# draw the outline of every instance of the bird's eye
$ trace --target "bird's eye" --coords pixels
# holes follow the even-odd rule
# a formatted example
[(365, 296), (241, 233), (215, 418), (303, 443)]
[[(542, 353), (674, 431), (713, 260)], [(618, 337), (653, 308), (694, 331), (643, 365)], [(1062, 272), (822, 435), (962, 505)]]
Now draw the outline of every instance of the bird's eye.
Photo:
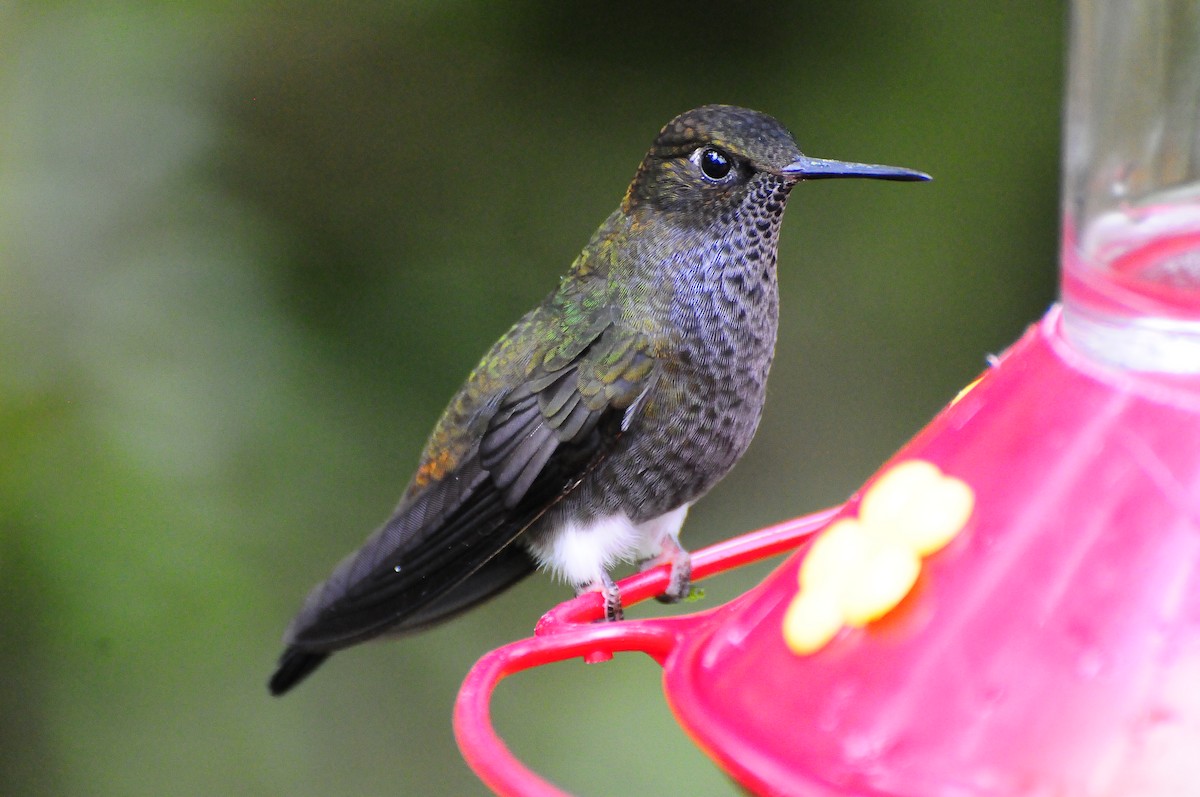
[(732, 163), (729, 157), (721, 150), (710, 147), (706, 147), (697, 151), (695, 158), (704, 176), (712, 181), (722, 181), (732, 172)]

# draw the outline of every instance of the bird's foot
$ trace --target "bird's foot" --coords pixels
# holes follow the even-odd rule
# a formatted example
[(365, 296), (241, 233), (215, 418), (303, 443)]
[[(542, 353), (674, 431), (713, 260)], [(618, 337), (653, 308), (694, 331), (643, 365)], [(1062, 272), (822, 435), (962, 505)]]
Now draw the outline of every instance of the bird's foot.
[(670, 564), (670, 578), (666, 590), (655, 598), (659, 603), (670, 604), (677, 603), (691, 597), (692, 591), (691, 574), (692, 570), (690, 553), (683, 548), (674, 537), (668, 536), (664, 541), (660, 554), (642, 563), (640, 569), (644, 571), (663, 564)]
[(608, 574), (604, 573), (599, 581), (590, 584), (578, 589), (576, 594), (580, 595), (592, 591), (598, 592), (604, 597), (605, 620), (609, 622), (619, 621), (624, 619), (623, 607), (619, 588)]

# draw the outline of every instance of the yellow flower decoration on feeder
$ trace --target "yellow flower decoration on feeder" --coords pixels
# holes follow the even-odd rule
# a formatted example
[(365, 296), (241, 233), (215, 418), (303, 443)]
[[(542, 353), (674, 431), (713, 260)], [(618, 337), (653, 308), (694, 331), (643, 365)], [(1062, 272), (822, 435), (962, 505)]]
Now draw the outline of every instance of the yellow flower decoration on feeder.
[(921, 559), (941, 549), (966, 525), (974, 506), (974, 493), (964, 481), (943, 474), (934, 463), (917, 459), (901, 462), (882, 475), (864, 495), (857, 518), (843, 518), (833, 523), (815, 539), (799, 570), (800, 590), (788, 608), (783, 621), (783, 635), (789, 648), (797, 654), (814, 653), (830, 641), (844, 625), (860, 627), (887, 614), (910, 592), (920, 572)]

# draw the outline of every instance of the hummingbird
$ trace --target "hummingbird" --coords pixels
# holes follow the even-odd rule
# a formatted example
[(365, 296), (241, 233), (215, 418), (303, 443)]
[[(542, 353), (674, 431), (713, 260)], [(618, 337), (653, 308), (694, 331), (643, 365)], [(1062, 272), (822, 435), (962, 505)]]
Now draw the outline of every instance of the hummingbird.
[(929, 175), (909, 169), (806, 157), (785, 127), (767, 114), (733, 106), (708, 104), (676, 116), (658, 134), (616, 210), (598, 228), (554, 290), (493, 344), (456, 394), (431, 433), (411, 480), (391, 517), (311, 591), (285, 634), (285, 649), (269, 682), (270, 693), (281, 695), (306, 677), (333, 652), (377, 637), (409, 634), (449, 619), (507, 588), (540, 567), (582, 592), (601, 591), (607, 620), (622, 619), (621, 599), (609, 569), (623, 562), (670, 566), (669, 584), (660, 601), (675, 602), (689, 595), (692, 566), (678, 535), (689, 508), (727, 474), (748, 448), (762, 414), (778, 326), (777, 238), (789, 193), (800, 181), (855, 177), (902, 181), (929, 180)]

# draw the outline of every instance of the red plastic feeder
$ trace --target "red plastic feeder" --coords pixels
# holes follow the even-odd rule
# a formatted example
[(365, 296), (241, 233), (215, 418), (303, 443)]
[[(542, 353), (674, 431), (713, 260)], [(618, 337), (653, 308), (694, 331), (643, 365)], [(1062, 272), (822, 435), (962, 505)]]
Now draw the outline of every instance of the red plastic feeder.
[[(1196, 149), (1200, 76), (1200, 13), (1185, 2), (1075, 3), (1068, 113), (1063, 299), (843, 506), (698, 552), (696, 577), (802, 545), (758, 587), (726, 605), (690, 616), (595, 624), (603, 609), (596, 594), (565, 603), (541, 619), (535, 636), (492, 652), (475, 666), (462, 688), (455, 714), (456, 733), (467, 761), (491, 788), (504, 795), (562, 795), (510, 755), (490, 725), (488, 700), (498, 680), (531, 666), (578, 656), (595, 662), (627, 649), (644, 651), (663, 665), (667, 699), (685, 729), (735, 779), (755, 794), (887, 797), (1200, 795), (1200, 426), (1200, 189), (1192, 158), (1180, 167), (1172, 142)], [(621, 583), (627, 602), (642, 600), (666, 586), (661, 568)], [(1118, 114), (1132, 96), (1143, 107), (1154, 96), (1153, 112)], [(1173, 56), (1152, 66), (1143, 63), (1152, 44)]]

